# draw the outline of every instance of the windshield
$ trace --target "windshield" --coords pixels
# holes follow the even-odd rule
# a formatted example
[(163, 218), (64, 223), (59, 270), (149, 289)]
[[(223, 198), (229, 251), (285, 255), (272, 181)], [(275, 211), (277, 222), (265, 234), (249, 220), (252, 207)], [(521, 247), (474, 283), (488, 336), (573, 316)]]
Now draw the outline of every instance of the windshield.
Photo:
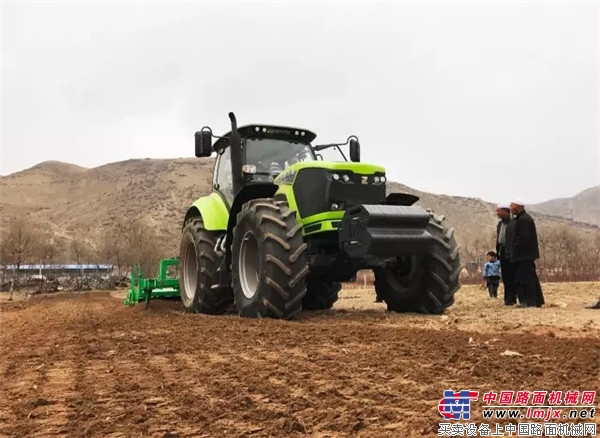
[(246, 164), (253, 164), (257, 166), (257, 172), (262, 173), (264, 172), (273, 174), (277, 174), (287, 167), (297, 162), (306, 161), (316, 161), (313, 152), (309, 145), (301, 143), (297, 143), (286, 140), (272, 139), (246, 139), (244, 148)]
[(316, 152), (319, 156), (320, 154), (319, 160), (322, 156), (322, 161), (343, 162), (347, 162), (346, 156), (342, 154), (341, 150), (337, 147), (332, 147), (327, 149)]

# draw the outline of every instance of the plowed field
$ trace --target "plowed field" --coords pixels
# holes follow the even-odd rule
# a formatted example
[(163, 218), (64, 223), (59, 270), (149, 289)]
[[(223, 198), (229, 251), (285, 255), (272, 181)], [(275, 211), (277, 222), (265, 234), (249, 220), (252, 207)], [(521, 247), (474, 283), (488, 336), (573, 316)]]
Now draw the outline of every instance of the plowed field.
[[(478, 391), (525, 390), (597, 390), (596, 407), (600, 398), (600, 310), (583, 309), (600, 297), (600, 284), (581, 283), (544, 286), (547, 307), (539, 309), (507, 308), (476, 287), (462, 287), (455, 304), (444, 316), (390, 315), (382, 304), (373, 303), (374, 293), (369, 290), (345, 290), (332, 311), (302, 313), (296, 321), (251, 320), (232, 315), (213, 317), (184, 314), (176, 301), (153, 301), (148, 311), (142, 306), (125, 308), (122, 293), (89, 292), (38, 296), (0, 304), (0, 437), (68, 436), (171, 437), (313, 436), (318, 437), (408, 437), (437, 436), (439, 423), (444, 421), (437, 409), (445, 389)], [(474, 403), (472, 421), (481, 422), (482, 399)], [(600, 412), (588, 421), (599, 423)], [(507, 349), (520, 355), (502, 355)]]

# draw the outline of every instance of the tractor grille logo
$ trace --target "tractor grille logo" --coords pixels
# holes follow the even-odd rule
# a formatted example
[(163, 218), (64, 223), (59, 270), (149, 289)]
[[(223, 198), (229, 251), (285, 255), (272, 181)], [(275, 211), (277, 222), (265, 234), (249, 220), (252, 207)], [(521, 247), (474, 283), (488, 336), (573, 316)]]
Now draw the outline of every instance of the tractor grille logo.
[(273, 128), (266, 128), (266, 130), (262, 130), (268, 134), (281, 135), (291, 135), (291, 132), (288, 130)]

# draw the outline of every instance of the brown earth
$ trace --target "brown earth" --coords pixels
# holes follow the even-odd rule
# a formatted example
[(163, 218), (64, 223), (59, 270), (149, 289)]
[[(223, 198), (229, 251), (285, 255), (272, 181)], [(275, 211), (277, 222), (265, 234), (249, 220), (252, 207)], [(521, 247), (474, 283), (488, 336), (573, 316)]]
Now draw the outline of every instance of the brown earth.
[[(127, 309), (123, 304), (124, 293), (63, 293), (1, 303), (0, 360), (0, 437), (70, 436), (240, 437), (244, 436), (385, 437), (436, 436), (442, 418), (436, 409), (445, 389), (486, 391), (515, 390), (593, 390), (600, 392), (600, 311), (584, 309), (600, 296), (600, 283), (544, 284), (547, 306), (540, 309), (506, 308), (477, 287), (462, 287), (455, 304), (444, 316), (390, 315), (381, 304), (374, 304), (372, 290), (345, 290), (332, 311), (306, 312), (293, 322), (241, 319), (235, 315), (212, 317), (182, 313), (178, 302), (153, 301), (147, 311), (143, 305)], [(476, 401), (472, 421), (481, 422), (481, 401)], [(523, 356), (502, 356), (507, 349)], [(585, 421), (599, 423), (598, 415)]]

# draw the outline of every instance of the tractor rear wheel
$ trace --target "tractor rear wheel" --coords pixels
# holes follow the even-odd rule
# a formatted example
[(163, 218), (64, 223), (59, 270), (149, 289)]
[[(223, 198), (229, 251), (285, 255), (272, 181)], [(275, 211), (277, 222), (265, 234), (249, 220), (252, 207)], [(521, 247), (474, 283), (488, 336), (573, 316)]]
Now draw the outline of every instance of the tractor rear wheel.
[(233, 301), (233, 296), (231, 292), (217, 289), (211, 289), (212, 284), (216, 281), (216, 274), (218, 259), (214, 249), (219, 233), (207, 231), (204, 226), (201, 218), (195, 217), (189, 220), (184, 227), (180, 248), (180, 262), (179, 277), (181, 299), (184, 310), (188, 312), (210, 314), (214, 315), (226, 313)]
[(302, 310), (302, 300), (306, 293), (306, 276), (309, 270), (306, 259), (306, 245), (303, 240), (301, 225), (297, 223), (294, 210), (290, 210), (286, 201), (276, 201), (270, 198), (251, 200), (244, 205), (237, 217), (237, 223), (233, 232), (232, 259), (232, 269), (233, 289), (237, 308), (241, 316), (255, 318), (270, 317), (280, 319), (291, 319)]
[(421, 257), (413, 256), (398, 259), (398, 264), (391, 267), (374, 269), (376, 296), (386, 302), (389, 311), (402, 312), (413, 312), (427, 314), (441, 314), (449, 307), (454, 304), (454, 295), (461, 287), (459, 276), (462, 267), (459, 255), (459, 248), (454, 236), (455, 229), (444, 224), (444, 217), (430, 213), (430, 220), (427, 229), (434, 239), (434, 246), (431, 253)]
[(322, 310), (331, 309), (333, 305), (338, 299), (338, 294), (342, 287), (341, 283), (336, 281), (328, 281), (330, 282), (309, 279), (307, 286), (307, 293), (303, 299), (302, 305), (305, 310)]

